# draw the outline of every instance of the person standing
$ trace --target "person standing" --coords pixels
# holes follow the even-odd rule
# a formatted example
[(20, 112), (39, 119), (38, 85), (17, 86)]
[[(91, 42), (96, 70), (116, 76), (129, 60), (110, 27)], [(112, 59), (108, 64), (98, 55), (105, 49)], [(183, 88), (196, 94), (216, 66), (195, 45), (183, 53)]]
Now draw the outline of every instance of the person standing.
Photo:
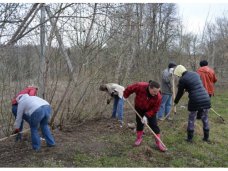
[(31, 134), (32, 142), (32, 148), (37, 151), (40, 150), (41, 146), (41, 140), (38, 131), (39, 124), (40, 126), (44, 139), (45, 138), (47, 146), (51, 147), (55, 146), (55, 141), (52, 135), (49, 127), (48, 124), (49, 119), (51, 115), (51, 108), (49, 103), (43, 99), (39, 97), (35, 96), (30, 96), (27, 94), (21, 94), (16, 98), (18, 105), (17, 116), (14, 125), (15, 130), (14, 131), (15, 134), (20, 132), (20, 126), (23, 119), (23, 115), (25, 115), (29, 118), (30, 122), (29, 122)]
[(112, 115), (111, 118), (115, 118), (117, 117), (120, 123), (120, 127), (124, 126), (123, 125), (123, 117), (124, 107), (123, 92), (125, 88), (122, 86), (115, 83), (107, 83), (109, 84), (104, 84), (100, 85), (100, 91), (104, 91), (108, 93), (111, 97), (111, 98), (107, 100), (107, 104), (109, 104), (110, 103), (112, 99), (114, 99)]
[(165, 69), (162, 73), (161, 90), (162, 100), (160, 108), (157, 114), (157, 116), (158, 120), (162, 120), (163, 114), (164, 114), (165, 118), (168, 115), (167, 119), (170, 120), (171, 118), (169, 117), (172, 104), (172, 90), (174, 85), (172, 83), (173, 75), (173, 71), (176, 64), (172, 62), (170, 64), (169, 62), (168, 68)]
[[(136, 94), (135, 99), (135, 109), (139, 114), (142, 118), (142, 121), (138, 115), (136, 115), (137, 130), (136, 135), (136, 140), (134, 144), (135, 146), (139, 146), (141, 144), (142, 140), (144, 125), (148, 123), (149, 127), (153, 130), (157, 137), (160, 139), (160, 130), (157, 124), (157, 121), (156, 114), (160, 106), (162, 97), (161, 98), (160, 89), (160, 84), (154, 81), (149, 81), (149, 83), (147, 82), (140, 82), (130, 85), (125, 89), (124, 94), (124, 98), (128, 98), (131, 94), (135, 93)], [(159, 150), (164, 152), (166, 149), (155, 136), (155, 139), (156, 145)]]
[(194, 131), (194, 125), (197, 113), (200, 110), (202, 110), (202, 118), (201, 118), (203, 125), (204, 136), (203, 140), (205, 141), (209, 141), (209, 130), (208, 113), (209, 109), (211, 106), (210, 98), (203, 85), (199, 75), (195, 72), (187, 71), (185, 67), (182, 65), (177, 65), (177, 66), (174, 70), (174, 75), (180, 77), (178, 87), (178, 91), (174, 101), (175, 105), (178, 104), (179, 101), (183, 95), (185, 91), (189, 93), (188, 98), (189, 98), (188, 105), (188, 109), (189, 113), (187, 131), (187, 139), (185, 139), (189, 142), (192, 142)]
[(208, 66), (208, 62), (206, 60), (202, 60), (201, 62), (200, 60), (200, 67), (197, 71), (198, 75), (199, 74), (204, 86), (208, 93), (210, 97), (213, 96), (214, 96), (214, 85), (217, 81), (217, 78), (213, 69)]
[[(204, 86), (208, 93), (211, 98), (212, 94), (214, 97), (214, 85), (217, 81), (217, 78), (213, 69), (208, 66), (208, 62), (205, 60), (201, 60), (199, 64), (200, 64), (200, 68), (198, 68), (197, 73), (199, 74)], [(199, 110), (197, 114), (197, 119), (201, 119), (202, 114), (202, 110)]]
[[(37, 87), (33, 85), (32, 86), (28, 86), (19, 92), (12, 100), (12, 112), (15, 118), (16, 118), (17, 114), (18, 102), (17, 104), (16, 98), (20, 95), (24, 94), (28, 94), (30, 96), (35, 96), (37, 95), (38, 87)], [(23, 115), (23, 119), (20, 126), (20, 132), (23, 130), (23, 120), (24, 120), (29, 123), (29, 118), (25, 115)], [(16, 137), (16, 141), (21, 140), (22, 136), (22, 134), (23, 133), (18, 133)]]

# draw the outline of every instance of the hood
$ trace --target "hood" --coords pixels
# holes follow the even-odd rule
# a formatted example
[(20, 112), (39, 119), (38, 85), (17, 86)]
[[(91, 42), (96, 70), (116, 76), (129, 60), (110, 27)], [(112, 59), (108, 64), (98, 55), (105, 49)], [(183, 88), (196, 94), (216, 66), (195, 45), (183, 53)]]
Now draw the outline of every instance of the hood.
[(30, 96), (27, 94), (21, 94), (17, 96), (19, 97), (16, 98), (17, 103), (19, 103), (25, 99), (26, 98)]
[(210, 72), (210, 68), (207, 66), (203, 66), (205, 67), (201, 67), (197, 70), (200, 72), (204, 72), (206, 73)]
[(179, 76), (177, 77), (181, 77), (184, 72), (188, 70), (182, 65), (177, 65), (177, 66), (174, 71), (174, 75)]

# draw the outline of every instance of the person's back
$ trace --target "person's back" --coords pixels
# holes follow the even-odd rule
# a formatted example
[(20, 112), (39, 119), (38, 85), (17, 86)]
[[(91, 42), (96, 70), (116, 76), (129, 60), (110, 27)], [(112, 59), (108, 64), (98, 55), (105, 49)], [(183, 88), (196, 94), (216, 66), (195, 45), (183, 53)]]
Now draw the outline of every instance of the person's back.
[(29, 86), (19, 92), (12, 100), (12, 105), (17, 104), (16, 98), (20, 95), (23, 94), (27, 94), (31, 96), (36, 96), (37, 94), (37, 90), (39, 89), (35, 86)]
[(32, 114), (35, 110), (41, 106), (45, 105), (49, 105), (49, 103), (43, 99), (39, 97), (35, 96), (30, 96), (26, 94), (24, 95), (23, 95), (19, 101), (20, 103), (18, 107), (18, 112), (19, 114), (20, 110), (24, 110), (22, 111), (26, 114)]
[(203, 113), (201, 118), (203, 125), (204, 136), (203, 141), (209, 141), (209, 130), (208, 113), (209, 109), (211, 106), (210, 99), (209, 95), (203, 85), (199, 75), (195, 72), (189, 71), (182, 65), (178, 65), (175, 69), (173, 74), (179, 77), (178, 91), (174, 101), (175, 105), (178, 104), (178, 103), (180, 99), (183, 95), (185, 91), (187, 91), (189, 95), (188, 108), (189, 114), (188, 118), (187, 135), (187, 139), (185, 139), (189, 142), (192, 142), (194, 131), (195, 126), (194, 125), (196, 116), (199, 110)]
[(48, 121), (51, 115), (51, 107), (49, 103), (45, 100), (39, 97), (35, 96), (30, 96), (27, 94), (22, 94), (24, 95), (19, 95), (16, 99), (18, 103), (18, 108), (16, 122), (15, 120), (14, 126), (15, 128), (14, 133), (18, 133), (20, 131), (19, 129), (22, 119), (23, 112), (24, 114), (28, 116), (30, 121), (29, 124), (31, 132), (32, 146), (34, 150), (38, 151), (41, 147), (40, 136), (38, 130), (39, 126), (41, 129), (41, 131), (48, 147), (52, 147), (55, 146), (55, 142), (48, 125)]
[(172, 95), (172, 76), (173, 70), (176, 66), (177, 65), (173, 62), (170, 62), (168, 66), (169, 67), (165, 69), (162, 73), (161, 86), (161, 90), (162, 94)]
[(207, 91), (209, 95), (213, 95), (214, 93), (214, 83), (217, 82), (217, 78), (213, 69), (208, 66), (208, 62), (204, 60), (200, 62), (200, 66), (201, 66), (197, 71), (197, 72), (200, 76), (204, 86)]
[(179, 83), (178, 87), (182, 89), (185, 89), (189, 94), (189, 102), (188, 107), (189, 111), (194, 111), (202, 109), (209, 109), (210, 107), (210, 99), (208, 94), (203, 86), (202, 82), (200, 79), (199, 75), (195, 72), (190, 71), (186, 71), (182, 76), (179, 81)]
[(16, 98), (18, 103), (18, 107), (16, 121), (15, 121), (17, 124), (18, 127), (20, 123), (21, 124), (23, 114), (30, 116), (35, 110), (42, 106), (47, 105), (51, 105), (48, 102), (41, 98), (36, 96), (30, 96), (27, 94), (22, 94), (24, 95), (20, 95)]
[(119, 97), (122, 98), (123, 96), (123, 91), (126, 89), (124, 87), (118, 84), (114, 83), (107, 83), (106, 85), (107, 89), (110, 94), (114, 91), (116, 91), (117, 92)]

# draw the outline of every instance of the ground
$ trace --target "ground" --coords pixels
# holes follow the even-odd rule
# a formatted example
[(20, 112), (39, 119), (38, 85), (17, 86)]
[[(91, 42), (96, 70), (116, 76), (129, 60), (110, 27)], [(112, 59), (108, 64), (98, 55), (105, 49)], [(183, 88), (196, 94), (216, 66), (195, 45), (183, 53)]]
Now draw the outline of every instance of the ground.
[(226, 107), (228, 95), (217, 95), (216, 103), (213, 108), (224, 117), (225, 123), (211, 111), (210, 110), (209, 117), (211, 129), (210, 134), (211, 143), (202, 142), (202, 122), (197, 119), (195, 129), (194, 140), (191, 144), (185, 141), (186, 136), (187, 114), (186, 103), (179, 104), (176, 115), (172, 115), (174, 121), (167, 121), (159, 122), (159, 126), (161, 130), (162, 140), (169, 150), (164, 153), (160, 152), (154, 145), (154, 139), (150, 130), (145, 128), (145, 133), (141, 147), (132, 147), (136, 137), (134, 131), (128, 127), (128, 123), (135, 123), (135, 115), (134, 111), (129, 109), (125, 113), (124, 121), (125, 121), (124, 127), (120, 128), (118, 121), (110, 118), (110, 111), (106, 111), (103, 117), (84, 122), (79, 124), (77, 123), (65, 124), (63, 130), (56, 129), (52, 131), (56, 141), (56, 147), (46, 147), (45, 142), (42, 143), (42, 149), (38, 152), (34, 152), (31, 147), (31, 142), (29, 133), (24, 134), (24, 140), (21, 142), (15, 142), (13, 137), (0, 142), (0, 167), (228, 167), (228, 150), (227, 152), (228, 126), (227, 124), (228, 116), (224, 114), (228, 112)]
[(32, 150), (30, 137), (29, 132), (24, 134), (22, 142), (15, 142), (13, 137), (9, 138), (2, 142), (0, 142), (0, 167), (39, 167), (46, 166), (50, 165), (50, 167), (56, 166), (73, 167), (77, 167), (77, 163), (75, 163), (74, 155), (80, 152), (81, 154), (86, 153), (93, 153), (95, 154), (100, 152), (104, 149), (111, 145), (107, 143), (95, 140), (99, 137), (104, 137), (109, 135), (113, 133), (124, 133), (125, 131), (129, 131), (133, 133), (133, 130), (127, 128), (126, 125), (121, 129), (117, 120), (108, 118), (103, 118), (99, 119), (96, 119), (86, 122), (83, 124), (70, 124), (66, 125), (61, 131), (57, 129), (53, 130), (52, 132), (56, 140), (56, 146), (51, 148), (46, 146), (45, 141), (42, 141), (42, 147), (40, 151), (36, 152)]

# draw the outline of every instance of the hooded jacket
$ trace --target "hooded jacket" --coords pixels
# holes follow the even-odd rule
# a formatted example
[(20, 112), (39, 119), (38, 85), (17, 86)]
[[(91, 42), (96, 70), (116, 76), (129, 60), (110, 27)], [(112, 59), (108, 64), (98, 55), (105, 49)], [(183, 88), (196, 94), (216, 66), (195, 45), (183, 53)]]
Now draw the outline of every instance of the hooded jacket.
[(47, 105), (51, 105), (48, 102), (43, 99), (36, 96), (30, 96), (27, 94), (22, 94), (24, 95), (19, 95), (16, 99), (18, 103), (17, 115), (16, 120), (14, 124), (15, 129), (16, 128), (19, 128), (22, 121), (23, 114), (30, 116), (32, 115), (35, 110), (42, 106)]
[(150, 95), (148, 89), (149, 83), (147, 82), (140, 82), (130, 85), (125, 89), (124, 94), (124, 98), (128, 98), (131, 94), (135, 93), (136, 94), (135, 99), (135, 109), (138, 110), (142, 111), (147, 117), (151, 117), (155, 115), (159, 109), (161, 102), (162, 97), (160, 93), (160, 91), (157, 95), (153, 96)]
[(208, 93), (208, 94), (213, 95), (214, 95), (214, 83), (217, 82), (217, 78), (215, 74), (214, 70), (207, 66), (202, 66), (204, 67), (200, 67), (197, 71), (197, 72), (200, 76), (204, 86)]
[(210, 98), (203, 85), (199, 75), (195, 72), (187, 71), (185, 71), (179, 79), (178, 90), (176, 97), (174, 101), (177, 104), (182, 96), (183, 96), (184, 92), (187, 91), (189, 95), (188, 96), (189, 100), (188, 105), (188, 110), (191, 111), (197, 111), (201, 109), (208, 109), (211, 107)]

